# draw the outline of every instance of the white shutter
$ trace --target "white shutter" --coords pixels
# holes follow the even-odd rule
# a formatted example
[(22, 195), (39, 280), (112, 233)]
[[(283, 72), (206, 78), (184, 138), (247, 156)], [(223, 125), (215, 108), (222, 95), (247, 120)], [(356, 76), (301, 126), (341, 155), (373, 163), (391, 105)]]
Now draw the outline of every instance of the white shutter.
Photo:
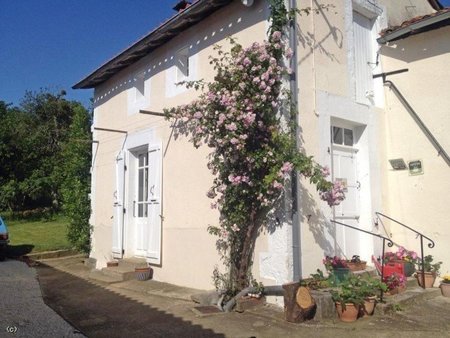
[(372, 44), (372, 20), (356, 12), (353, 12), (353, 22), (355, 69), (355, 93), (356, 101), (365, 104), (370, 104), (368, 97), (373, 96), (373, 85), (372, 70), (374, 59), (373, 61)]
[(156, 264), (161, 264), (161, 241), (162, 219), (161, 211), (162, 197), (161, 191), (162, 175), (162, 147), (161, 143), (156, 145), (150, 145), (148, 150), (149, 158), (148, 190), (148, 209), (149, 233), (147, 253), (146, 256), (149, 263)]
[(125, 157), (124, 151), (120, 151), (116, 157), (115, 161), (116, 177), (115, 184), (116, 188), (114, 194), (114, 217), (113, 228), (112, 235), (113, 233), (112, 248), (112, 254), (114, 258), (122, 258), (123, 254), (123, 234), (124, 212), (124, 195), (125, 163)]

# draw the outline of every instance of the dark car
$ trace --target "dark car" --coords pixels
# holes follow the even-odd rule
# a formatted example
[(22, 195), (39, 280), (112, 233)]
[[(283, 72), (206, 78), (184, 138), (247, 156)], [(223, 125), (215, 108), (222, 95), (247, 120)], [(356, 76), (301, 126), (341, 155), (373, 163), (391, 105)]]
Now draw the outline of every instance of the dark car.
[(6, 249), (9, 242), (9, 235), (8, 230), (6, 224), (0, 216), (0, 259), (4, 259), (6, 253)]

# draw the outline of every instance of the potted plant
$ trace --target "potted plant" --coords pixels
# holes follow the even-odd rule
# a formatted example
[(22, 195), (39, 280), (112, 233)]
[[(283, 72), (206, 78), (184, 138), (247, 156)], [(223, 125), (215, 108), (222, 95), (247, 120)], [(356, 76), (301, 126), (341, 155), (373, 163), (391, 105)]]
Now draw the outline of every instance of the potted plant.
[(364, 303), (361, 309), (361, 315), (364, 317), (373, 315), (375, 306), (376, 305), (377, 297), (380, 295), (381, 291), (385, 292), (389, 289), (386, 284), (382, 282), (377, 278), (369, 277), (361, 278), (360, 291), (364, 299)]
[[(418, 268), (416, 273), (416, 277), (420, 286), (422, 287), (429, 288), (433, 287), (436, 278), (439, 274), (439, 272), (442, 262), (433, 263), (433, 255), (428, 255), (423, 258), (423, 260), (419, 260), (418, 264)], [(425, 271), (422, 273), (422, 265)], [(423, 266), (422, 264), (423, 261)]]
[(358, 271), (365, 270), (367, 262), (360, 259), (360, 256), (356, 255), (353, 255), (351, 260), (347, 260), (346, 263), (348, 267), (351, 271)]
[(406, 279), (404, 275), (400, 274), (394, 272), (394, 273), (384, 277), (383, 280), (384, 284), (386, 284), (387, 288), (387, 293), (391, 295), (397, 294), (402, 292), (406, 290)]
[(335, 302), (337, 312), (339, 317), (341, 321), (346, 322), (352, 322), (356, 321), (360, 312), (360, 308), (364, 303), (364, 297), (361, 291), (361, 278), (356, 276), (349, 276), (346, 280), (342, 282), (338, 290), (332, 290), (331, 292), (333, 301)]
[(441, 292), (444, 297), (450, 297), (450, 274), (445, 274), (447, 275), (444, 275), (440, 285)]
[(326, 269), (330, 275), (331, 279), (335, 285), (339, 285), (348, 278), (350, 273), (350, 269), (348, 268), (346, 259), (335, 256), (333, 257), (327, 256), (323, 259), (323, 263)]
[(396, 252), (386, 252), (384, 258), (384, 263), (399, 263), (403, 265), (404, 273), (406, 277), (412, 276), (415, 271), (415, 266), (418, 261), (418, 256), (416, 252), (411, 250), (408, 250), (404, 247), (400, 246)]

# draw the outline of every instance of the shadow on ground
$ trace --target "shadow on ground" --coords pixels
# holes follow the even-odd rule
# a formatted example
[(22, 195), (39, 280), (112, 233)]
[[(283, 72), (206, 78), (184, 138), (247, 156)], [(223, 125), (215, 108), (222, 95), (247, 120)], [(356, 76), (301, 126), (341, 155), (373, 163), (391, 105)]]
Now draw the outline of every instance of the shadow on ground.
[(21, 245), (9, 245), (6, 247), (5, 254), (8, 258), (19, 258), (28, 254), (33, 251), (34, 245), (30, 244), (23, 244)]
[(216, 337), (225, 337), (221, 334), (217, 334), (213, 331), (183, 320), (165, 312), (120, 295), (84, 280), (41, 263), (36, 268), (40, 285), (45, 303), (58, 313), (72, 325), (89, 337)]

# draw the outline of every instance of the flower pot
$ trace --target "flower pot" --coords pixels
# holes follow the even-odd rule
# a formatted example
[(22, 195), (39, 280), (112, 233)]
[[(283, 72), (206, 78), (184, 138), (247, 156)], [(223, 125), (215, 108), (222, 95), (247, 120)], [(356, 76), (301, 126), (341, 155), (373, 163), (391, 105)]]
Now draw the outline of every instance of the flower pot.
[(347, 265), (351, 272), (352, 271), (358, 271), (365, 270), (366, 268), (367, 263), (366, 261), (362, 261), (357, 263), (356, 262), (352, 262), (348, 261), (347, 264)]
[(450, 297), (450, 283), (441, 283), (440, 286), (441, 292), (444, 297)]
[(376, 304), (376, 298), (375, 296), (373, 297), (369, 297), (364, 300), (364, 303), (362, 307), (361, 305), (360, 312), (360, 316), (362, 317), (366, 317), (371, 316), (373, 315)]
[(111, 261), (107, 262), (107, 267), (117, 267), (118, 265), (118, 261)]
[(404, 292), (405, 290), (406, 292), (406, 286), (400, 286), (398, 287), (397, 287), (386, 292), (387, 295), (396, 295)]
[(360, 309), (360, 307), (361, 306), (350, 303), (346, 303), (345, 305), (345, 309), (343, 309), (341, 304), (339, 303), (335, 303), (337, 312), (339, 317), (341, 321), (346, 322), (353, 322), (357, 320)]
[(415, 267), (413, 263), (406, 261), (400, 260), (396, 260), (395, 263), (402, 264), (403, 266), (403, 272), (406, 277), (409, 277), (413, 275), (415, 271)]
[(142, 268), (135, 268), (136, 279), (140, 281), (145, 281), (151, 279), (153, 276), (153, 269), (150, 267), (144, 267)]
[[(425, 276), (425, 288), (432, 288), (434, 284), (436, 278), (436, 274), (432, 272), (424, 272)], [(417, 271), (416, 273), (416, 277), (418, 281), (419, 286), (423, 287), (422, 273), (421, 271)]]
[(350, 269), (348, 268), (335, 268), (334, 270), (333, 268), (334, 281), (336, 285), (340, 285), (342, 283), (346, 280), (347, 280), (350, 274)]

